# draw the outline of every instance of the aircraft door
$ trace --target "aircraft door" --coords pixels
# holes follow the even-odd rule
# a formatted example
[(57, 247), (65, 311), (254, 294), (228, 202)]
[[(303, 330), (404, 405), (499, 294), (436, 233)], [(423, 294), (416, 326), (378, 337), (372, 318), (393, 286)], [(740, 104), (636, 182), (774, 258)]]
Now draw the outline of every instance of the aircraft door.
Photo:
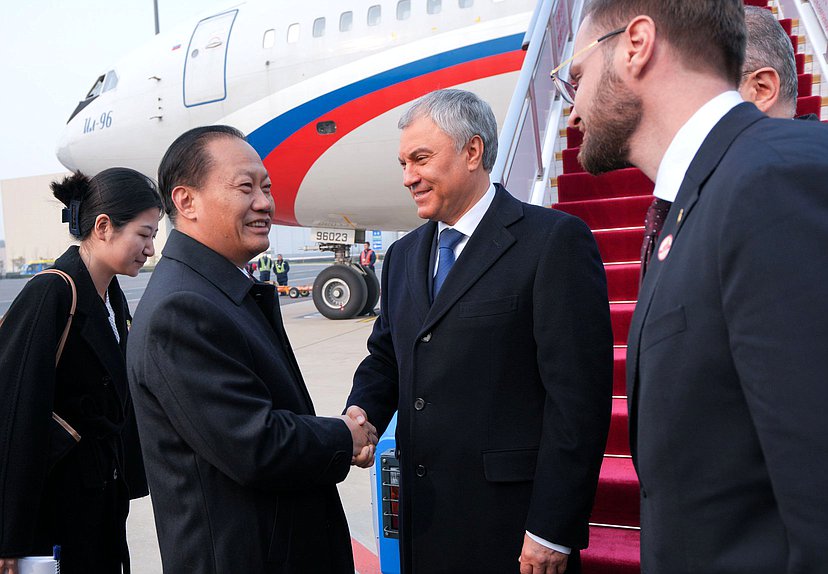
[(197, 24), (190, 41), (184, 69), (184, 105), (188, 107), (220, 101), (226, 98), (226, 57), (230, 33), (238, 11), (232, 10), (202, 20)]

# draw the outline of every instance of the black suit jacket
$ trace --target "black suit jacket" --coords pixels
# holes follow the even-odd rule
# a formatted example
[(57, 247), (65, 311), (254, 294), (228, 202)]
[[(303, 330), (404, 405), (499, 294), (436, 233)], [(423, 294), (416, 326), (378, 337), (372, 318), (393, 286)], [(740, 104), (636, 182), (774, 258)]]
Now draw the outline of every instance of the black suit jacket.
[(630, 332), (627, 365), (632, 451), (641, 482), (642, 572), (675, 574), (704, 572), (768, 574), (828, 572), (828, 378), (828, 300), (825, 296), (828, 273), (828, 135), (823, 125), (765, 118), (752, 104), (740, 104), (716, 124), (692, 162), (668, 216), (660, 241), (672, 237), (672, 247), (663, 262), (654, 256), (639, 297)]
[[(67, 322), (72, 292), (62, 278), (51, 274), (37, 276), (27, 283), (10, 308), (0, 331), (0, 557), (50, 554), (55, 543), (63, 546), (63, 565), (66, 572), (121, 572), (120, 564), (127, 561), (125, 526), (129, 497), (145, 496), (147, 491), (124, 360), (129, 314), (125, 297), (114, 277), (108, 290), (121, 343), (114, 336), (107, 311), (78, 252), (78, 246), (70, 247), (53, 265), (73, 277), (77, 291), (77, 309), (59, 365), (55, 367), (56, 346)], [(52, 417), (53, 410), (82, 436), (78, 443)]]
[(549, 541), (578, 549), (587, 546), (589, 517), (609, 424), (611, 392), (612, 341), (604, 270), (591, 232), (581, 220), (557, 211), (522, 204), (499, 185), (495, 199), (460, 255), (432, 305), (429, 301), (431, 276), (430, 259), (437, 223), (429, 222), (394, 243), (387, 252), (382, 273), (382, 312), (367, 343), (370, 353), (357, 370), (348, 403), (362, 406), (380, 430), (386, 427), (395, 410), (399, 409), (397, 436), (402, 472), (402, 560), (404, 572), (455, 572), (498, 573), (516, 572), (525, 529)]
[(135, 400), (154, 508), (164, 571), (171, 573), (272, 573), (354, 572), (349, 533), (335, 485), (347, 476), (352, 452), (351, 434), (341, 419), (317, 418), (284, 330), (273, 285), (255, 284), (228, 260), (188, 236), (174, 230), (136, 312), (128, 354), (128, 373)]

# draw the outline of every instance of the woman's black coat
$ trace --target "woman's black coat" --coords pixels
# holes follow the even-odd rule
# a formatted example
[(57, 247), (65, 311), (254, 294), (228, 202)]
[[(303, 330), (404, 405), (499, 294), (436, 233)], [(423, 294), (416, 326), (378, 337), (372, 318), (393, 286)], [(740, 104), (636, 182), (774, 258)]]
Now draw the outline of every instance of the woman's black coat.
[[(0, 329), (0, 557), (51, 554), (53, 544), (62, 546), (62, 571), (103, 573), (129, 571), (125, 527), (129, 499), (148, 494), (132, 405), (127, 383), (124, 358), (130, 317), (126, 300), (115, 278), (107, 289), (121, 343), (117, 342), (108, 318), (108, 313), (79, 254), (78, 246), (70, 247), (56, 262), (54, 267), (68, 273), (77, 285), (77, 310), (59, 365), (55, 368), (56, 346), (68, 319), (72, 291), (62, 278), (53, 274), (38, 275), (27, 284), (11, 306)], [(53, 411), (81, 435), (79, 443), (53, 419)]]

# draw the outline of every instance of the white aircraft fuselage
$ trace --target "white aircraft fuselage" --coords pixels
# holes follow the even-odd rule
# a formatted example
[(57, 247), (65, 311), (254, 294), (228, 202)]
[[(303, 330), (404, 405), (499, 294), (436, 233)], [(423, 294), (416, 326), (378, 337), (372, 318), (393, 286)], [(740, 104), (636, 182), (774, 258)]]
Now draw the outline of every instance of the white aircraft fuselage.
[(291, 2), (251, 0), (193, 21), (160, 35), (116, 64), (113, 69), (101, 76), (70, 118), (58, 148), (58, 158), (67, 168), (93, 174), (112, 166), (130, 166), (154, 178), (163, 152), (178, 135), (198, 125), (229, 124), (245, 132), (271, 175), (276, 206), (274, 224), (349, 229), (409, 230), (422, 223), (402, 179), (397, 158), (399, 116), (412, 101), (436, 88), (459, 87), (475, 91), (491, 104), (501, 124), (523, 59), (521, 44), (535, 4), (534, 0), (369, 0)]

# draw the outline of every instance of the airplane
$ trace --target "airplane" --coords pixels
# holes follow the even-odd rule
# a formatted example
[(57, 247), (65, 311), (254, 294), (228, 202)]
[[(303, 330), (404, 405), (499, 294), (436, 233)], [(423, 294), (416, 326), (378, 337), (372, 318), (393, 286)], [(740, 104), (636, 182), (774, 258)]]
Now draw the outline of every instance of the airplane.
[(451, 87), (473, 90), (490, 103), (501, 126), (525, 55), (521, 45), (537, 1), (531, 0), (364, 0), (292, 2), (267, 0), (252, 0), (213, 12), (157, 36), (99, 76), (71, 114), (57, 149), (58, 158), (66, 168), (93, 174), (113, 165), (129, 166), (155, 178), (162, 154), (177, 136), (195, 126), (226, 123), (241, 130), (261, 157), (272, 178), (275, 203), (274, 224), (309, 227), (321, 250), (335, 252), (335, 264), (323, 270), (313, 284), (313, 299), (320, 313), (331, 319), (348, 318), (373, 311), (380, 293), (377, 277), (350, 259), (350, 247), (365, 240), (365, 230), (409, 231), (422, 223), (402, 181), (395, 155), (399, 136), (397, 121), (411, 101), (435, 89)]

